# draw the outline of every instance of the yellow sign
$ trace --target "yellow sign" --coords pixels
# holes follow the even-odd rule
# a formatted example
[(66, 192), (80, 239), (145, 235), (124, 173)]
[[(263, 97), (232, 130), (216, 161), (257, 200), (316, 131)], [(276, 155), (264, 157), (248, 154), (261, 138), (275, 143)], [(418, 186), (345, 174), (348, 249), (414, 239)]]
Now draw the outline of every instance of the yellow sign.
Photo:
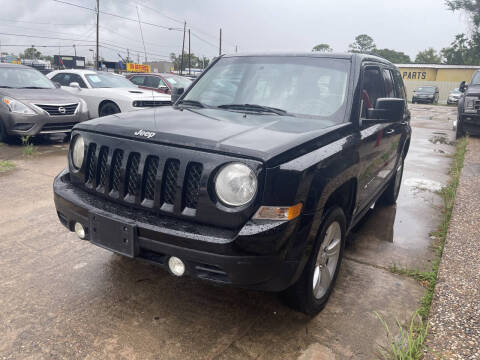
[(419, 67), (421, 68), (401, 68), (399, 69), (402, 75), (402, 77), (404, 81), (409, 80), (417, 80), (434, 81), (436, 80), (437, 70), (432, 68), (423, 68)]
[(147, 73), (151, 72), (151, 66), (149, 65), (140, 64), (132, 63), (128, 63), (127, 62), (126, 67), (127, 72), (138, 72)]
[(12, 64), (21, 64), (21, 61), (19, 60), (14, 60), (13, 59)]

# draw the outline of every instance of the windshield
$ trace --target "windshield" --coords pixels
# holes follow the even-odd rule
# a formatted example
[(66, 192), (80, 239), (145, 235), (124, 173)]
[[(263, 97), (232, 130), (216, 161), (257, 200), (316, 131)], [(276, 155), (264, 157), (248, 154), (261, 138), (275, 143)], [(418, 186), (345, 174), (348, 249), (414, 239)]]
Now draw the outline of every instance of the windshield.
[(350, 62), (345, 60), (311, 57), (275, 56), (251, 57), (240, 57), (222, 58), (202, 77), (188, 93), (183, 100), (193, 102), (199, 102), (206, 106), (216, 107), (234, 104), (251, 104), (280, 109), (296, 116), (331, 120), (342, 123), (345, 113)]
[(0, 88), (33, 88), (50, 89), (55, 88), (54, 84), (45, 76), (38, 71), (33, 69), (24, 68), (18, 67), (0, 67)]
[(192, 82), (191, 80), (180, 76), (169, 75), (164, 77), (167, 82), (169, 83), (172, 88), (188, 88)]
[(461, 94), (460, 90), (458, 89), (460, 88), (456, 88), (450, 93), (455, 94)]
[(86, 74), (85, 76), (89, 84), (94, 88), (123, 88), (127, 87), (132, 88), (138, 88), (132, 82), (122, 76), (118, 75), (101, 73), (97, 73), (95, 74)]
[(473, 76), (471, 83), (473, 85), (479, 85), (480, 83), (480, 73), (478, 70)]
[(420, 87), (416, 89), (417, 94), (418, 93), (422, 93), (431, 94), (435, 93), (435, 88), (433, 87)]

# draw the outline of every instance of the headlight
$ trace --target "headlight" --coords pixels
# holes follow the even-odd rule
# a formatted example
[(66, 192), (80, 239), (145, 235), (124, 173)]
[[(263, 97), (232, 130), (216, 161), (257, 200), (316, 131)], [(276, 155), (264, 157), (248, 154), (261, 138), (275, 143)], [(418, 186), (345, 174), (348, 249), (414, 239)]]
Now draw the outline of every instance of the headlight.
[(30, 108), (24, 104), (19, 101), (9, 97), (3, 97), (2, 100), (4, 104), (6, 104), (10, 111), (14, 113), (17, 113), (25, 115), (35, 115), (36, 113)]
[(466, 96), (465, 99), (465, 111), (468, 112), (475, 112), (475, 103), (477, 99), (476, 97)]
[(215, 190), (218, 197), (222, 203), (231, 206), (241, 206), (250, 202), (254, 197), (257, 191), (257, 178), (252, 169), (241, 163), (231, 163), (224, 166), (217, 175), (215, 181)]
[(84, 159), (85, 149), (83, 137), (79, 135), (77, 135), (73, 140), (72, 152), (71, 157), (72, 155), (72, 161), (73, 165), (76, 169), (80, 169), (83, 163)]

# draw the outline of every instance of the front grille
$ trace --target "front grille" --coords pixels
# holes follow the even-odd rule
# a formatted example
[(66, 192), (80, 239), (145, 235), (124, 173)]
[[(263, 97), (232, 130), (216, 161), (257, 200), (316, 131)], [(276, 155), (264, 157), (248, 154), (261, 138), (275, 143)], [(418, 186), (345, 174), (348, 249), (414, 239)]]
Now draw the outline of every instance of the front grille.
[(71, 129), (78, 123), (76, 122), (69, 122), (67, 123), (48, 123), (44, 125), (41, 131), (43, 132), (48, 131), (61, 131), (65, 130), (66, 131), (71, 131)]
[[(88, 147), (84, 183), (87, 188), (102, 194), (112, 199), (156, 210), (171, 212), (181, 212), (187, 208), (196, 210), (199, 197), (201, 181), (203, 170), (203, 165), (196, 162), (188, 162), (183, 165), (179, 159), (167, 158), (136, 152), (126, 152), (121, 149), (110, 149), (105, 146), (98, 147), (95, 143), (90, 143)], [(191, 209), (188, 215), (194, 215)]]
[(138, 100), (134, 102), (134, 107), (152, 107), (163, 106), (167, 106), (172, 104), (171, 101), (160, 101), (148, 100), (144, 100), (138, 101)]
[(75, 104), (54, 105), (40, 104), (34, 104), (38, 107), (46, 111), (49, 115), (54, 116), (73, 115), (78, 107), (78, 103), (73, 103)]

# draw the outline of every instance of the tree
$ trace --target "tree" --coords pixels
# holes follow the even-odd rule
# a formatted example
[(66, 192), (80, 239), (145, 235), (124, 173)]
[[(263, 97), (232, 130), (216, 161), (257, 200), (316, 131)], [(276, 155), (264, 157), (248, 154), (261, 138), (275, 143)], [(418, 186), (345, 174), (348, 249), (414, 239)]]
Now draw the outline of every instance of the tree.
[(41, 54), (42, 53), (33, 47), (31, 47), (26, 49), (25, 49), (23, 53), (19, 54), (19, 57), (25, 59), (36, 59), (40, 58)]
[(317, 45), (312, 48), (312, 52), (331, 52), (334, 50), (329, 46), (331, 45), (324, 43), (322, 43)]
[(374, 54), (380, 57), (382, 57), (396, 64), (404, 64), (411, 63), (411, 60), (409, 56), (402, 52), (397, 51), (390, 49), (384, 48), (386, 49), (376, 49), (374, 50)]
[[(200, 58), (196, 56), (193, 52), (190, 56), (191, 56), (191, 67), (194, 68), (202, 68), (207, 67), (210, 61), (208, 58), (204, 57)], [(174, 69), (178, 71), (180, 70), (181, 62), (181, 55), (178, 55), (174, 53), (170, 53), (170, 59), (174, 65)], [(189, 57), (188, 53), (185, 53), (184, 56), (183, 62), (183, 66), (182, 70), (185, 71), (189, 66)]]
[(365, 34), (360, 34), (362, 35), (358, 35), (355, 39), (355, 42), (349, 45), (350, 50), (349, 51), (349, 52), (356, 53), (364, 53), (369, 54), (373, 53), (376, 48), (374, 41), (370, 36)]
[(415, 63), (428, 64), (440, 64), (442, 59), (440, 55), (432, 48), (428, 48), (428, 49), (419, 52), (416, 57), (415, 59)]

